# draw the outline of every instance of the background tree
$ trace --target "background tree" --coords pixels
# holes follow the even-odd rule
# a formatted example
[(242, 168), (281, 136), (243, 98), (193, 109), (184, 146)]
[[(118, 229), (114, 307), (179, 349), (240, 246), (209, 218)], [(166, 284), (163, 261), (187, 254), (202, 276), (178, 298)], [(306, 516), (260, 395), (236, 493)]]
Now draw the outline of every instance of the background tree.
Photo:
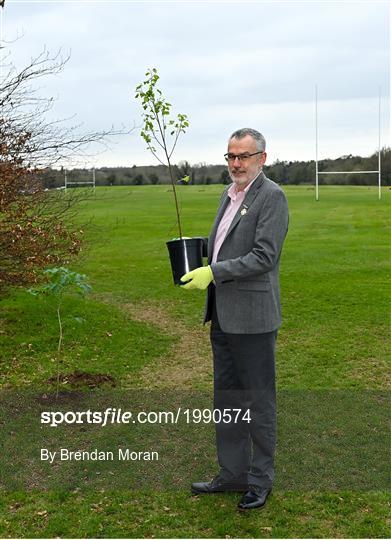
[(190, 164), (187, 160), (185, 160), (178, 163), (178, 178), (181, 179), (181, 178), (189, 176), (191, 180), (193, 170)]
[(112, 173), (108, 175), (107, 180), (108, 184), (111, 185), (115, 185), (117, 180), (117, 177), (115, 173)]
[(159, 180), (159, 178), (156, 173), (151, 173), (148, 175), (149, 181), (150, 181), (152, 185), (154, 185), (158, 184)]
[(38, 269), (67, 263), (70, 256), (77, 254), (80, 250), (83, 231), (73, 223), (75, 205), (83, 196), (80, 190), (71, 190), (66, 194), (61, 191), (45, 191), (42, 181), (43, 174), (48, 167), (73, 156), (87, 155), (91, 143), (105, 144), (108, 135), (123, 133), (112, 130), (101, 132), (80, 133), (80, 126), (69, 126), (65, 120), (49, 121), (46, 116), (53, 104), (53, 99), (38, 95), (33, 83), (43, 78), (57, 75), (63, 70), (68, 58), (63, 59), (59, 54), (52, 57), (44, 50), (39, 56), (32, 58), (28, 65), (19, 71), (10, 63), (1, 65), (0, 74), (0, 289), (10, 285), (19, 285), (36, 282)]
[(220, 180), (223, 185), (227, 185), (231, 183), (231, 181), (229, 173), (227, 169), (225, 168), (222, 172), (220, 178)]
[(144, 176), (142, 174), (138, 174), (134, 177), (133, 181), (133, 185), (139, 186), (143, 184), (144, 180)]
[(124, 183), (129, 184), (133, 183), (132, 182), (133, 175), (132, 172), (128, 171), (124, 172), (124, 177), (126, 180), (125, 179)]

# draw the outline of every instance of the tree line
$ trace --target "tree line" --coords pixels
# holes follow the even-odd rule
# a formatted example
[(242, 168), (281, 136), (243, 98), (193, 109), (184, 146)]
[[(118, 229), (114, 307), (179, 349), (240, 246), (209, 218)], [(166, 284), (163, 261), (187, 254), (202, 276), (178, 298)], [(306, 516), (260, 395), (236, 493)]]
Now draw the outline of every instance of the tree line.
[[(138, 166), (134, 165), (130, 167), (102, 167), (95, 170), (96, 186), (147, 185), (166, 184), (170, 183), (167, 167), (162, 165), (152, 166)], [(315, 161), (278, 161), (264, 167), (264, 171), (267, 176), (279, 184), (284, 185), (313, 184), (315, 180)], [(214, 165), (203, 163), (191, 164), (185, 160), (174, 166), (174, 172), (179, 184), (182, 178), (189, 176), (189, 184), (197, 185), (220, 184), (227, 184), (231, 182), (226, 165)], [(368, 157), (345, 155), (335, 159), (326, 159), (319, 161), (319, 171), (344, 171), (377, 170), (378, 166), (378, 154), (377, 152)], [(376, 174), (357, 174), (335, 175), (319, 175), (319, 183), (333, 185), (376, 185), (378, 180)], [(45, 188), (51, 189), (64, 186), (64, 179), (65, 171), (48, 167), (42, 171), (42, 178)], [(391, 148), (383, 148), (381, 154), (381, 175), (382, 185), (391, 185)], [(83, 182), (92, 180), (92, 173), (91, 169), (75, 168), (66, 171), (68, 182)]]

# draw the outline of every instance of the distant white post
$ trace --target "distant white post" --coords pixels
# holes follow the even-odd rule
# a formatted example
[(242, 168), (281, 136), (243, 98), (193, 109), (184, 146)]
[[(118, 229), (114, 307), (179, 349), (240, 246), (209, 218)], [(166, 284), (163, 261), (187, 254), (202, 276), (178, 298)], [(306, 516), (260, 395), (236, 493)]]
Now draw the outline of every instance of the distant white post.
[(381, 89), (379, 86), (379, 92), (378, 113), (378, 195), (379, 201), (381, 198)]
[(315, 192), (316, 197), (316, 201), (318, 201), (319, 197), (318, 178), (318, 121), (317, 100), (317, 96), (318, 92), (317, 85), (315, 85), (315, 138), (316, 142), (315, 147), (315, 157), (316, 179), (316, 194)]
[(316, 202), (319, 198), (319, 174), (378, 174), (378, 198), (381, 199), (381, 88), (379, 87), (378, 116), (378, 170), (365, 170), (359, 171), (355, 170), (351, 171), (319, 171), (318, 166), (318, 93), (317, 84), (315, 87), (315, 170), (315, 194)]
[(81, 185), (91, 185), (95, 192), (96, 176), (95, 171), (95, 167), (93, 167), (92, 170), (92, 180), (90, 181), (68, 181), (67, 178), (67, 172), (65, 168), (64, 171), (64, 182), (65, 180), (64, 186), (66, 190), (68, 186), (72, 185), (76, 186)]

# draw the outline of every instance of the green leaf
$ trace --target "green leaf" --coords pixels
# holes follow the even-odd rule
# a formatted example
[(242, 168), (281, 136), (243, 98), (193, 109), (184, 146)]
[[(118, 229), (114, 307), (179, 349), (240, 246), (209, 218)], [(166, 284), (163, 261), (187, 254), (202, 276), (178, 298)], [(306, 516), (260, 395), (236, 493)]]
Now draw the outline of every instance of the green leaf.
[(34, 296), (38, 296), (40, 292), (39, 290), (33, 289), (29, 288), (31, 289), (27, 289), (27, 292), (32, 295)]

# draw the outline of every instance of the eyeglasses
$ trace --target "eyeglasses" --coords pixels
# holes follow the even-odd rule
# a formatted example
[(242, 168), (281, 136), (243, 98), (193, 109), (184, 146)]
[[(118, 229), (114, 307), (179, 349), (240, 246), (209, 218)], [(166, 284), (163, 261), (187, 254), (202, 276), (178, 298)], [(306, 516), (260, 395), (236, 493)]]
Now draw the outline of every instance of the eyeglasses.
[(234, 162), (236, 158), (237, 159), (242, 163), (246, 162), (249, 158), (257, 154), (261, 154), (265, 152), (259, 151), (254, 153), (248, 154), (250, 153), (245, 153), (237, 155), (230, 153), (225, 154), (224, 157), (227, 162)]

